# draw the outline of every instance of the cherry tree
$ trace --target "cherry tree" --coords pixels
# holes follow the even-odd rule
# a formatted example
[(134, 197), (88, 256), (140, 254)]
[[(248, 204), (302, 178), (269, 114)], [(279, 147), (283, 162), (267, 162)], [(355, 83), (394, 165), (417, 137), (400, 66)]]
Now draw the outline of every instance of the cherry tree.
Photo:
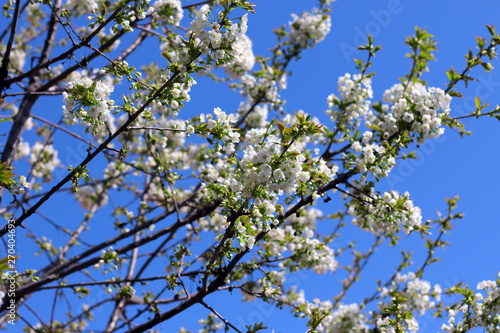
[[(465, 332), (480, 328), (492, 333), (500, 330), (500, 277), (493, 276), (472, 287), (462, 283), (445, 287), (425, 281), (426, 268), (438, 261), (437, 250), (447, 245), (446, 236), (462, 214), (458, 209), (459, 197), (445, 199), (448, 208), (433, 219), (424, 215), (409, 193), (384, 188), (381, 183), (402, 159), (417, 158), (414, 147), (443, 136), (444, 130), (467, 134), (462, 118), (500, 117), (500, 110), (476, 98), (476, 110), (470, 114), (455, 116), (451, 104), (477, 73), (490, 72), (500, 38), (493, 26), (486, 26), (487, 39), (478, 37), (461, 68), (450, 68), (441, 88), (428, 85), (424, 76), (437, 49), (435, 38), (424, 28), (407, 37), (409, 72), (383, 91), (372, 91), (372, 64), (381, 48), (371, 35), (358, 50), (364, 52), (325, 99), (327, 122), (287, 104), (281, 95), (293, 78), (289, 67), (326, 38), (331, 29), (332, 0), (311, 1), (311, 10), (292, 15), (288, 24), (275, 28), (276, 41), (267, 56), (255, 55), (247, 30), (260, 6), (244, 0), (201, 1), (159, 0), (115, 1), (58, 0), (6, 1), (0, 41), (0, 120), (5, 131), (0, 168), (1, 210), (5, 223), (0, 232), (4, 246), (1, 253), (1, 326), (9, 330), (22, 327), (28, 332), (122, 331), (133, 332), (159, 330), (182, 313), (196, 319), (201, 332), (229, 331), (240, 332), (272, 331), (265, 321), (238, 325), (230, 316), (247, 302), (265, 302), (297, 319), (308, 332), (416, 332), (423, 314), (442, 316), (442, 332)], [(356, 284), (374, 253), (385, 243), (393, 247), (408, 238), (420, 239), (425, 260), (415, 264), (407, 251), (391, 273), (381, 275), (377, 287), (357, 302), (346, 302), (346, 295)], [(229, 110), (218, 107), (189, 111), (190, 94), (215, 84), (232, 89), (239, 97), (239, 107)], [(308, 297), (306, 286), (289, 283), (303, 272), (332, 276), (338, 290), (319, 299)], [(351, 225), (370, 237), (371, 244), (362, 246), (341, 233)]]

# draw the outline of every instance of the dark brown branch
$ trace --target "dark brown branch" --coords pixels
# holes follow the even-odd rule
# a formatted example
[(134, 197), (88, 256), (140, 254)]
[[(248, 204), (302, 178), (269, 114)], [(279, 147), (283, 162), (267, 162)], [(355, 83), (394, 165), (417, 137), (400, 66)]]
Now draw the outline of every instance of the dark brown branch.
[(9, 88), (11, 84), (7, 82), (8, 70), (8, 66), (10, 62), (10, 55), (12, 48), (13, 43), (15, 39), (16, 30), (20, 12), (20, 6), (21, 0), (16, 0), (15, 8), (11, 28), (11, 30), (5, 53), (2, 61), (2, 65), (0, 69), (0, 93), (5, 89)]

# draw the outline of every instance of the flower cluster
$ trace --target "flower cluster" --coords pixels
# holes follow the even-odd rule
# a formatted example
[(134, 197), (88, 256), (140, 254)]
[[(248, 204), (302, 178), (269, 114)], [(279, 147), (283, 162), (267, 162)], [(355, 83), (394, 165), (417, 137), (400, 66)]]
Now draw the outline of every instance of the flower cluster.
[(238, 85), (240, 96), (247, 98), (246, 102), (240, 104), (238, 113), (242, 114), (246, 114), (251, 107), (255, 107), (260, 103), (265, 102), (263, 107), (267, 109), (267, 105), (268, 103), (272, 105), (274, 109), (279, 109), (284, 102), (281, 99), (279, 91), (286, 88), (286, 73), (275, 73), (271, 67), (261, 62), (262, 71), (259, 71), (257, 75), (248, 73), (246, 73), (240, 78), (240, 82)]
[[(385, 317), (384, 319), (380, 318), (378, 318), (377, 323), (377, 330), (383, 333), (396, 333), (396, 331), (394, 327), (391, 323), (389, 317)], [(405, 319), (405, 323), (407, 328), (410, 332), (411, 333), (415, 333), (418, 331), (419, 327), (418, 321), (414, 318), (409, 318), (411, 319)]]
[[(176, 118), (181, 107), (184, 106), (183, 102), (189, 102), (191, 99), (189, 94), (192, 86), (197, 84), (197, 81), (190, 77), (182, 83), (177, 82), (173, 84), (173, 88), (169, 92), (169, 96), (165, 101), (159, 102), (154, 103), (155, 108), (160, 115), (169, 115)], [(170, 75), (167, 75), (161, 78), (160, 85), (170, 79)], [(175, 52), (173, 55), (175, 56)]]
[(317, 318), (317, 319), (321, 318), (321, 320), (318, 320), (319, 324), (315, 329), (319, 332), (328, 332), (327, 328), (322, 324), (322, 319), (331, 313), (332, 309), (332, 305), (331, 301), (324, 301), (322, 302), (317, 298), (313, 300), (313, 303), (307, 301), (301, 304), (296, 308), (295, 312), (295, 316), (301, 318), (307, 317), (311, 319)]
[[(430, 282), (418, 278), (416, 274), (410, 271), (408, 274), (404, 274), (398, 273), (389, 288), (382, 288), (381, 295), (380, 295), (382, 299), (392, 297), (392, 293), (396, 291), (401, 291), (405, 300), (403, 304), (401, 304), (401, 311), (408, 311), (412, 313), (416, 310), (420, 316), (424, 315), (427, 311), (434, 308), (436, 300), (440, 302), (442, 290), (439, 284), (435, 284), (432, 288)], [(388, 304), (382, 301), (377, 305), (381, 309), (386, 307)]]
[(244, 173), (241, 181), (234, 181), (231, 188), (235, 191), (242, 191), (243, 197), (250, 197), (252, 189), (257, 186), (264, 186), (268, 189), (270, 194), (276, 194), (280, 195), (284, 192), (288, 195), (294, 193), (297, 188), (299, 181), (307, 181), (310, 177), (309, 172), (303, 170), (302, 165), (306, 159), (302, 153), (301, 149), (297, 149), (296, 145), (290, 145), (287, 155), (280, 158), (282, 152), (280, 139), (272, 134), (265, 137), (266, 129), (254, 129), (247, 132), (244, 142), (245, 147), (244, 154), (240, 164)]
[[(14, 178), (8, 183), (11, 183), (7, 185), (10, 193), (13, 194), (21, 194), (25, 193), (27, 189), (31, 188), (31, 183), (27, 181), (26, 177), (22, 175), (19, 176)], [(2, 185), (6, 185), (5, 183)]]
[(47, 255), (53, 256), (58, 253), (58, 249), (52, 244), (52, 240), (44, 236), (42, 236), (42, 238), (36, 240), (37, 246), (40, 250), (40, 253), (39, 251), (35, 252), (35, 256), (38, 256), (42, 253), (49, 254)]
[(255, 64), (255, 56), (252, 49), (252, 42), (247, 35), (242, 35), (238, 43), (239, 47), (239, 51), (232, 66), (226, 65), (226, 73), (231, 75), (231, 78), (239, 78), (242, 74), (252, 70)]
[(259, 104), (254, 106), (252, 112), (248, 113), (250, 109), (252, 106), (248, 103), (241, 101), (237, 112), (241, 115), (249, 114), (245, 119), (245, 123), (248, 128), (264, 128), (268, 123), (267, 119), (269, 111), (267, 104)]
[(377, 120), (373, 115), (367, 116), (366, 126), (371, 128), (374, 124), (381, 131), (384, 139), (388, 138), (393, 134), (401, 130), (410, 130), (418, 135), (418, 142), (422, 143), (428, 138), (436, 138), (445, 132), (441, 126), (442, 118), (449, 114), (450, 108), (451, 96), (445, 93), (442, 89), (431, 87), (427, 88), (420, 83), (410, 83), (406, 89), (404, 85), (400, 83), (395, 85), (384, 93), (383, 100), (387, 103), (392, 104), (389, 111), (389, 105), (383, 105), (383, 108), (389, 112)]
[[(478, 292), (464, 301), (462, 306), (448, 310), (448, 324), (443, 324), (441, 328), (444, 332), (454, 332), (470, 330), (480, 327), (485, 328), (487, 332), (498, 332), (500, 329), (500, 277), (498, 281), (486, 280), (478, 283), (476, 288), (484, 293)], [(463, 317), (462, 321), (457, 321), (461, 315)]]
[(327, 329), (322, 331), (331, 332), (347, 332), (362, 333), (369, 332), (369, 328), (367, 324), (368, 320), (366, 314), (362, 313), (360, 308), (358, 304), (353, 303), (348, 305), (341, 304), (337, 309), (324, 318), (321, 324)]
[[(204, 4), (197, 13), (195, 18), (190, 24), (190, 28), (186, 34), (186, 38), (191, 39), (195, 41), (195, 45), (201, 53), (215, 60), (215, 65), (226, 66), (233, 64), (238, 58), (243, 49), (243, 45), (240, 44), (247, 30), (247, 23), (248, 19), (246, 13), (241, 19), (241, 23), (236, 23), (229, 21), (225, 30), (221, 26), (218, 22), (209, 22), (209, 13), (210, 7)], [(211, 29), (207, 31), (207, 26)]]
[(153, 19), (157, 22), (159, 22), (164, 25), (169, 24), (173, 26), (178, 26), (180, 23), (184, 15), (181, 2), (180, 0), (157, 0), (153, 5), (154, 10), (153, 14)]
[(370, 103), (368, 99), (373, 97), (373, 91), (371, 85), (371, 78), (366, 77), (362, 78), (360, 74), (356, 74), (352, 76), (348, 73), (338, 79), (338, 90), (341, 96), (341, 100), (334, 94), (329, 95), (327, 99), (328, 108), (326, 113), (333, 122), (337, 122), (337, 127), (341, 124), (349, 125), (353, 125), (358, 128), (361, 122), (361, 117), (362, 117), (369, 112)]
[(352, 149), (357, 153), (362, 153), (356, 159), (357, 167), (360, 172), (365, 173), (369, 171), (374, 177), (379, 178), (386, 177), (396, 163), (395, 158), (392, 156), (386, 154), (386, 149), (383, 147), (371, 142), (374, 133), (370, 131), (364, 131), (361, 143), (357, 141), (352, 142)]
[(362, 313), (360, 307), (356, 304), (350, 304), (348, 305), (340, 304), (335, 310), (331, 301), (325, 301), (321, 302), (319, 299), (315, 299), (313, 303), (305, 302), (296, 307), (296, 316), (310, 318), (309, 322), (315, 322), (315, 332), (326, 333), (326, 332), (337, 333), (352, 333), (365, 333), (372, 332), (368, 326), (369, 321), (366, 315)]
[(269, 297), (276, 295), (282, 295), (281, 290), (286, 279), (285, 271), (273, 271), (275, 270), (266, 272), (265, 276), (261, 278), (257, 281), (257, 286), (252, 288), (252, 292), (258, 292), (262, 295)]
[(30, 155), (30, 151), (31, 151), (29, 143), (22, 140), (22, 137), (19, 143), (16, 148), (16, 151), (14, 155), (16, 160), (19, 160)]
[(338, 268), (338, 263), (334, 257), (334, 250), (326, 244), (315, 237), (313, 230), (306, 227), (299, 231), (288, 225), (283, 228), (277, 228), (269, 231), (267, 240), (263, 247), (273, 254), (279, 255), (287, 251), (292, 253), (294, 259), (286, 261), (284, 265), (291, 271), (295, 271), (299, 268), (312, 268), (317, 274), (324, 274), (328, 272), (333, 272)]
[(127, 259), (123, 258), (119, 258), (118, 253), (114, 250), (112, 246), (111, 246), (105, 250), (101, 250), (101, 259), (94, 265), (94, 269), (98, 270), (106, 265), (103, 271), (103, 274), (107, 274), (108, 272), (112, 272), (118, 270), (123, 264), (127, 262)]
[(114, 101), (109, 98), (114, 89), (113, 85), (107, 82), (99, 80), (93, 81), (87, 77), (80, 78), (76, 77), (71, 79), (68, 83), (68, 92), (63, 92), (63, 115), (73, 124), (80, 122), (85, 127), (87, 132), (91, 127), (93, 135), (97, 133), (97, 127), (107, 120), (110, 115), (110, 111), (114, 106)]
[[(201, 123), (206, 123), (206, 128), (213, 138), (224, 142), (224, 149), (225, 153), (230, 154), (235, 153), (235, 144), (240, 142), (240, 135), (235, 128), (232, 127), (235, 122), (237, 121), (237, 117), (233, 114), (228, 115), (218, 107), (213, 110), (215, 117), (210, 114), (207, 115), (203, 114), (200, 115), (199, 119)], [(195, 130), (188, 127), (188, 134)]]
[[(396, 234), (402, 226), (406, 235), (422, 224), (422, 218), (420, 208), (413, 206), (413, 202), (409, 198), (409, 193), (405, 192), (402, 197), (397, 191), (387, 191), (381, 197), (377, 194), (373, 193), (369, 196), (362, 194), (362, 200), (368, 200), (367, 205), (359, 200), (352, 200), (349, 206), (348, 213), (354, 217), (352, 223), (362, 228), (374, 233), (391, 234)], [(356, 196), (360, 195), (359, 191), (353, 190), (352, 194)]]
[(84, 14), (88, 14), (93, 12), (99, 8), (98, 3), (94, 0), (66, 0), (63, 9), (67, 10), (68, 14), (71, 15), (78, 16)]
[(26, 62), (26, 52), (24, 52), (22, 48), (16, 45), (11, 52), (11, 64), (18, 70), (22, 71)]
[(311, 12), (304, 11), (299, 18), (296, 14), (292, 14), (292, 21), (289, 23), (290, 29), (289, 39), (292, 44), (297, 44), (303, 49), (309, 48), (322, 41), (330, 31), (331, 25), (331, 16), (316, 10), (311, 13)]
[[(115, 25), (111, 29), (112, 34), (117, 34), (123, 31), (128, 32), (133, 32), (133, 28), (129, 25), (138, 19), (141, 20), (145, 19), (147, 15), (153, 14), (154, 7), (150, 6), (150, 0), (135, 0), (133, 6), (129, 4), (120, 12), (114, 18)], [(99, 19), (99, 14), (96, 10), (92, 13), (97, 16), (95, 17)], [(92, 28), (95, 26), (96, 22), (92, 22), (88, 25)], [(91, 16), (89, 19), (93, 19)], [(122, 6), (125, 4), (121, 4)], [(102, 19), (102, 15), (100, 18)]]
[(32, 146), (30, 158), (30, 162), (33, 166), (32, 173), (34, 177), (38, 178), (42, 178), (47, 181), (51, 181), (53, 172), (58, 165), (59, 167), (60, 161), (58, 158), (58, 153), (51, 144), (44, 144), (38, 141)]

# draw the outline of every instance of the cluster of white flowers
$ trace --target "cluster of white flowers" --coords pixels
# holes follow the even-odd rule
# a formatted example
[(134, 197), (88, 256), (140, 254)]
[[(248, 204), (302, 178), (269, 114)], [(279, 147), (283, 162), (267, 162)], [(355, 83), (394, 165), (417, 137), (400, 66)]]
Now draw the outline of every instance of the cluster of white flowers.
[(338, 263), (334, 257), (334, 250), (326, 244), (315, 238), (313, 230), (305, 227), (300, 233), (290, 225), (283, 227), (272, 229), (268, 232), (269, 238), (262, 247), (266, 249), (271, 253), (281, 256), (284, 252), (288, 251), (294, 254), (294, 260), (284, 264), (292, 271), (296, 271), (298, 267), (303, 268), (312, 268), (317, 274), (324, 274), (328, 272), (333, 272), (338, 268)]
[(104, 250), (101, 251), (101, 259), (94, 265), (94, 269), (98, 270), (99, 269), (106, 265), (105, 269), (101, 272), (104, 274), (115, 271), (122, 265), (128, 261), (124, 258), (119, 258), (118, 253), (114, 250), (112, 246), (111, 246)]
[[(190, 28), (186, 34), (186, 38), (195, 40), (195, 45), (201, 53), (207, 56), (214, 57), (216, 65), (225, 66), (233, 64), (238, 58), (244, 47), (241, 42), (248, 28), (247, 23), (248, 19), (246, 13), (241, 19), (240, 23), (229, 22), (227, 30), (221, 30), (221, 25), (216, 22), (209, 22), (210, 8), (208, 5), (203, 5), (197, 13), (195, 18), (190, 24)], [(206, 30), (207, 26), (210, 30)]]
[(322, 329), (318, 330), (320, 332), (342, 332), (365, 333), (370, 331), (367, 324), (368, 320), (366, 314), (362, 313), (358, 304), (353, 303), (348, 305), (340, 304), (336, 310), (329, 313), (321, 322)]
[(330, 31), (331, 25), (331, 20), (330, 16), (320, 11), (315, 10), (311, 12), (304, 11), (299, 18), (296, 14), (292, 14), (293, 20), (289, 23), (290, 29), (289, 38), (291, 43), (299, 45), (303, 49), (314, 46), (316, 44), (322, 41)]
[(30, 150), (31, 152), (30, 146), (28, 142), (23, 141), (22, 137), (19, 143), (16, 148), (16, 151), (14, 155), (16, 160), (19, 160), (25, 157), (30, 155)]
[(203, 218), (197, 221), (197, 225), (199, 226), (201, 230), (205, 232), (209, 230), (213, 230), (215, 233), (220, 234), (230, 225), (227, 221), (227, 217), (225, 215), (219, 214), (213, 214), (213, 215)]
[(213, 110), (215, 118), (210, 114), (204, 115), (206, 114), (200, 114), (200, 122), (202, 123), (207, 122), (207, 128), (216, 138), (220, 138), (224, 143), (224, 149), (225, 153), (230, 154), (235, 153), (235, 144), (240, 142), (240, 135), (235, 128), (232, 127), (235, 122), (236, 124), (237, 118), (233, 113), (228, 115), (218, 107)]
[(26, 62), (26, 53), (22, 48), (18, 46), (14, 46), (11, 52), (10, 56), (11, 64), (18, 70), (22, 71)]
[(226, 66), (226, 73), (232, 76), (230, 78), (236, 78), (249, 71), (254, 67), (255, 63), (255, 56), (253, 52), (252, 46), (252, 42), (247, 35), (242, 35), (238, 43), (239, 47), (239, 53), (236, 55), (234, 63), (230, 66)]
[(241, 95), (247, 99), (246, 102), (241, 104), (238, 113), (245, 114), (253, 104), (256, 104), (261, 102), (266, 103), (270, 103), (276, 109), (278, 109), (280, 105), (284, 103), (280, 97), (279, 90), (286, 88), (286, 74), (275, 75), (273, 68), (261, 62), (262, 69), (256, 78), (253, 74), (247, 73), (242, 76), (238, 85)]
[(26, 177), (22, 175), (20, 175), (17, 182), (12, 183), (10, 189), (9, 187), (9, 192), (13, 194), (22, 194), (26, 192), (26, 188), (27, 189), (31, 187), (31, 183), (27, 181)]
[(407, 327), (410, 331), (410, 333), (415, 333), (419, 330), (419, 326), (418, 321), (414, 318), (410, 318), (412, 319), (407, 319), (405, 320), (407, 325)]
[[(38, 249), (39, 247), (41, 251), (50, 254), (48, 255), (52, 255), (55, 254), (57, 250), (55, 248), (53, 244), (51, 239), (47, 239), (47, 237), (43, 236), (42, 236), (41, 240), (39, 239), (38, 238), (37, 243)], [(37, 251), (35, 254), (35, 256), (39, 256), (40, 254), (41, 253)]]
[(63, 92), (63, 100), (64, 104), (62, 108), (64, 117), (68, 118), (71, 123), (75, 124), (79, 122), (85, 127), (92, 127), (93, 132), (97, 132), (97, 127), (107, 120), (111, 116), (110, 112), (114, 107), (114, 101), (109, 98), (114, 89), (113, 85), (107, 82), (100, 80), (94, 81), (87, 77), (73, 77), (68, 83), (68, 92)]
[(333, 306), (331, 301), (324, 301), (322, 302), (318, 299), (314, 299), (313, 303), (306, 302), (297, 307), (295, 314), (302, 318), (307, 317), (319, 322), (315, 329), (317, 332), (328, 333), (346, 332), (365, 333), (371, 332), (366, 324), (367, 320), (366, 315), (360, 312), (359, 306), (355, 304), (347, 305), (340, 305), (336, 311), (333, 310)]
[(323, 216), (323, 212), (317, 208), (311, 207), (307, 209), (300, 210), (299, 214), (294, 214), (287, 218), (287, 222), (291, 225), (295, 225), (295, 224), (299, 225), (303, 227), (307, 227), (314, 230), (315, 229), (317, 220)]
[(463, 331), (467, 328), (462, 321), (457, 322), (458, 316), (470, 317), (470, 322), (467, 326), (468, 329), (474, 329), (480, 327), (485, 328), (487, 332), (495, 333), (500, 331), (500, 279), (496, 281), (486, 280), (478, 283), (477, 288), (478, 290), (482, 290), (484, 294), (477, 292), (474, 296), (471, 304), (464, 304), (460, 307), (456, 309), (452, 309), (448, 310), (448, 324), (443, 324), (441, 328), (444, 332), (452, 332)]
[(396, 332), (393, 326), (391, 325), (389, 316), (384, 318), (378, 318), (377, 321), (377, 329), (382, 333), (396, 333)]
[(60, 162), (58, 158), (58, 152), (54, 148), (52, 144), (47, 144), (45, 145), (38, 141), (32, 146), (30, 158), (30, 162), (33, 168), (32, 171), (33, 176), (37, 178), (43, 178), (47, 180), (52, 180), (52, 174), (56, 167), (59, 166)]
[[(275, 134), (269, 134), (268, 129), (261, 128), (247, 130), (243, 144), (243, 156), (238, 163), (223, 163), (216, 167), (211, 163), (207, 163), (199, 170), (205, 182), (215, 184), (219, 187), (225, 187), (237, 200), (253, 200), (249, 208), (249, 221), (236, 225), (238, 233), (237, 238), (240, 243), (240, 248), (244, 249), (253, 247), (256, 234), (260, 231), (268, 231), (271, 225), (278, 223), (275, 215), (277, 202), (282, 195), (293, 195), (301, 182), (306, 182), (311, 178), (311, 174), (322, 179), (332, 179), (338, 170), (338, 165), (329, 165), (323, 161), (316, 161), (314, 170), (309, 171), (310, 166), (306, 166), (305, 145), (311, 138), (299, 138), (285, 145)], [(223, 134), (224, 150), (228, 155), (234, 152), (232, 129), (229, 122), (225, 128), (220, 126), (216, 119), (209, 119), (207, 127), (211, 132), (212, 136), (220, 139)], [(297, 120), (294, 116), (283, 121), (284, 126)], [(302, 244), (313, 248), (318, 244), (306, 243)], [(327, 269), (333, 269), (332, 265), (326, 264)], [(201, 121), (205, 120), (205, 115), (201, 115)], [(226, 118), (225, 113), (220, 113)], [(316, 193), (315, 198), (320, 198)]]
[[(10, 55), (10, 61), (9, 65), (13, 67), (18, 71), (22, 71), (26, 62), (26, 59), (27, 55), (26, 50), (23, 46), (22, 44), (17, 44), (17, 43), (12, 45), (12, 47)], [(4, 43), (0, 43), (0, 52), (4, 55), (6, 50), (6, 46)], [(30, 7), (29, 5), (28, 8)]]
[(19, 175), (19, 183), (25, 188), (27, 188), (31, 187), (31, 183), (27, 182), (27, 180), (25, 176), (21, 175), (20, 177)]
[(278, 160), (281, 150), (281, 140), (277, 137), (273, 135), (269, 135), (264, 139), (266, 133), (266, 129), (252, 129), (246, 133), (244, 144), (244, 155), (240, 164), (244, 171), (243, 180), (240, 182), (234, 180), (231, 185), (233, 191), (242, 191), (243, 197), (251, 197), (251, 190), (257, 186), (264, 186), (268, 188), (270, 194), (275, 194), (282, 195), (283, 191), (288, 195), (294, 194), (299, 181), (307, 181), (310, 177), (309, 171), (303, 171), (302, 166), (306, 158), (300, 149), (296, 149), (296, 146), (291, 145), (288, 152), (295, 152), (287, 157)]
[[(138, 19), (142, 20), (153, 13), (155, 9), (153, 6), (150, 6), (150, 0), (135, 0), (133, 7), (130, 3), (123, 9), (121, 13), (123, 15), (116, 16), (114, 20), (115, 24), (111, 28), (111, 34), (117, 34), (121, 32), (121, 30), (128, 32), (133, 32), (133, 28), (129, 25)], [(93, 28), (95, 26), (95, 22), (91, 22), (89, 26)], [(95, 17), (89, 16), (88, 20), (93, 20)], [(96, 11), (91, 12), (95, 15), (100, 14)]]
[(63, 6), (63, 8), (68, 10), (72, 15), (79, 16), (83, 14), (88, 14), (93, 12), (99, 8), (98, 3), (94, 0), (67, 0)]
[(347, 213), (354, 217), (352, 223), (362, 228), (374, 233), (393, 234), (397, 233), (402, 226), (404, 231), (407, 235), (423, 222), (420, 208), (413, 206), (413, 202), (409, 198), (409, 193), (405, 192), (402, 197), (397, 191), (387, 191), (382, 196), (372, 193), (369, 197), (362, 194), (355, 190), (352, 190), (352, 194), (361, 197), (369, 202), (365, 204), (356, 199), (352, 200)]
[[(263, 128), (268, 125), (267, 117), (269, 112), (268, 108), (268, 104), (257, 104), (254, 108), (249, 114), (245, 120), (245, 124), (246, 124), (248, 128)], [(251, 105), (247, 103), (242, 101), (239, 106), (238, 113), (242, 115), (246, 114), (250, 109)]]
[[(404, 274), (398, 273), (389, 288), (383, 288), (381, 292), (381, 298), (383, 299), (389, 297), (390, 292), (400, 288), (406, 301), (401, 306), (401, 310), (413, 312), (414, 310), (418, 311), (420, 317), (435, 306), (435, 301), (440, 301), (441, 298), (442, 290), (439, 284), (435, 284), (432, 288), (430, 282), (418, 278), (416, 274), (410, 271), (408, 274)], [(382, 301), (378, 305), (379, 309), (384, 309), (388, 304)], [(400, 286), (401, 284), (405, 286), (402, 289)]]
[[(442, 118), (449, 114), (450, 108), (451, 96), (447, 94), (441, 88), (426, 87), (420, 83), (415, 83), (409, 84), (406, 90), (402, 83), (395, 85), (384, 93), (383, 100), (387, 103), (391, 103), (390, 110), (387, 114), (383, 115), (383, 119), (377, 119), (372, 115), (367, 115), (366, 126), (370, 127), (374, 125), (383, 133), (383, 138), (386, 139), (400, 130), (410, 129), (418, 135), (418, 142), (422, 143), (428, 138), (436, 138), (445, 132), (441, 126)], [(382, 108), (389, 111), (389, 105), (385, 104)]]
[(160, 22), (164, 25), (169, 24), (173, 26), (178, 26), (180, 23), (184, 15), (181, 2), (180, 0), (157, 0), (153, 5), (154, 11), (153, 18), (156, 22)]
[[(160, 115), (169, 115), (176, 118), (180, 109), (183, 105), (184, 102), (190, 102), (190, 97), (189, 93), (191, 90), (192, 86), (197, 84), (197, 81), (190, 77), (183, 83), (174, 83), (171, 91), (170, 92), (170, 99), (168, 105), (164, 105), (159, 102), (155, 103), (156, 108)], [(170, 76), (168, 75), (161, 79), (169, 80)], [(160, 84), (164, 83), (160, 80)]]
[[(281, 290), (286, 279), (286, 272), (283, 270), (279, 271), (274, 270), (266, 272), (265, 277), (260, 278), (257, 282), (259, 288), (258, 292), (266, 296), (273, 296), (273, 294), (277, 294), (282, 295)], [(252, 291), (257, 291), (256, 289)]]
[(386, 177), (396, 163), (395, 158), (391, 156), (385, 156), (386, 151), (385, 148), (374, 143), (370, 143), (373, 137), (373, 132), (369, 131), (364, 131), (361, 143), (357, 141), (352, 142), (352, 149), (357, 153), (362, 153), (357, 159), (357, 168), (363, 173), (370, 171), (374, 177), (383, 178), (381, 177)]
[[(318, 298), (314, 298), (313, 303), (307, 301), (303, 303), (305, 307), (299, 315), (300, 318), (307, 317), (305, 316), (310, 317), (313, 313), (314, 312), (319, 310), (320, 311), (328, 313), (330, 312), (332, 308), (332, 304), (330, 300), (321, 302)], [(319, 330), (324, 331), (324, 327), (320, 324), (321, 325), (316, 328)]]
[[(201, 165), (198, 168), (200, 176), (203, 180), (202, 187), (204, 190), (208, 183), (214, 183), (224, 187), (229, 188), (231, 180), (229, 180), (233, 178), (234, 169), (229, 168), (232, 166), (225, 160), (226, 159), (220, 159), (216, 159), (215, 162), (206, 161)], [(208, 158), (214, 155), (207, 153), (203, 156)], [(219, 155), (221, 153), (215, 153), (215, 155)]]
[[(34, 19), (40, 18), (44, 19), (46, 17), (46, 13), (43, 11), (42, 7), (42, 3), (38, 2), (30, 2), (25, 8), (25, 12), (27, 15), (26, 21), (32, 23)], [(38, 22), (36, 23), (43, 24), (42, 22)]]
[(341, 96), (341, 100), (334, 94), (329, 95), (327, 99), (328, 108), (326, 113), (333, 122), (339, 122), (345, 124), (351, 124), (358, 128), (361, 122), (361, 117), (368, 113), (370, 105), (368, 98), (373, 98), (373, 92), (371, 84), (371, 78), (366, 78), (361, 79), (361, 74), (356, 74), (352, 76), (348, 73), (338, 79), (338, 90)]

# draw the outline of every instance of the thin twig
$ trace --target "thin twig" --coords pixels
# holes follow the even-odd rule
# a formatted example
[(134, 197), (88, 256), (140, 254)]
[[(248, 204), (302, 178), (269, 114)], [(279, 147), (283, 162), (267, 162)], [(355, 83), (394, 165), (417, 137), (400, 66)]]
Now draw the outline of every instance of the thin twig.
[(238, 329), (227, 320), (218, 313), (217, 311), (207, 304), (202, 300), (199, 303), (206, 307), (208, 309), (224, 322), (226, 325), (232, 328), (237, 332), (241, 333), (243, 332)]
[(89, 145), (92, 145), (92, 143), (84, 138), (73, 132), (68, 130), (65, 128), (48, 120), (38, 116), (31, 114), (30, 113), (30, 117), (34, 119), (36, 119), (45, 123), (68, 134), (81, 141)]

